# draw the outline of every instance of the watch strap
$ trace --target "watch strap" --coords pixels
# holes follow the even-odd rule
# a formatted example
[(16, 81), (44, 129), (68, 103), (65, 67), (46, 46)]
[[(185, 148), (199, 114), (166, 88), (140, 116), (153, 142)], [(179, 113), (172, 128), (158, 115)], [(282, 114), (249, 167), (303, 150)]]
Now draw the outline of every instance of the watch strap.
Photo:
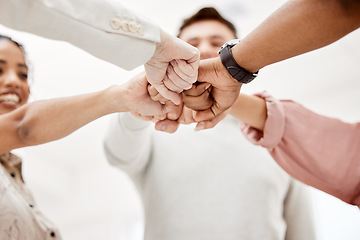
[(258, 72), (254, 73), (252, 73), (243, 68), (238, 65), (234, 58), (232, 54), (231, 49), (234, 45), (225, 45), (219, 52), (222, 63), (232, 77), (241, 83), (245, 83), (245, 84), (250, 82), (256, 77)]

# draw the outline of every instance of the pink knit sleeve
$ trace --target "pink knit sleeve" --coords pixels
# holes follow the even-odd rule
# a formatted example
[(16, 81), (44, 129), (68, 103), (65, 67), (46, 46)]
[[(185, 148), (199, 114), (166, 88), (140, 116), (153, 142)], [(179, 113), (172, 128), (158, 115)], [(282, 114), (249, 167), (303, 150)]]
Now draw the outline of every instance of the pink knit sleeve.
[(267, 148), (272, 156), (280, 166), (292, 176), (307, 184), (333, 195), (348, 203), (360, 206), (360, 123), (349, 124), (336, 119), (323, 116), (315, 113), (292, 101), (286, 100), (279, 101), (271, 97), (268, 93), (265, 92), (258, 95), (266, 100), (267, 111), (268, 115), (263, 133), (246, 125), (242, 129), (246, 137), (253, 143)]

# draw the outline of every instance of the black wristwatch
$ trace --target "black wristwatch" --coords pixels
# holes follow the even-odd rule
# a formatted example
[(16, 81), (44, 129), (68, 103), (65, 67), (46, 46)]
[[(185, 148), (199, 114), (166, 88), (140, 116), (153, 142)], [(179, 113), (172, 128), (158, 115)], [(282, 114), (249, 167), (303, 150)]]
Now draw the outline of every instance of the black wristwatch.
[(224, 44), (219, 51), (220, 56), (222, 63), (232, 77), (241, 83), (248, 83), (252, 81), (255, 77), (257, 77), (258, 72), (254, 73), (252, 73), (239, 66), (233, 57), (232, 53), (231, 52), (231, 48), (237, 44), (240, 40), (239, 39), (235, 39), (230, 41), (229, 41)]

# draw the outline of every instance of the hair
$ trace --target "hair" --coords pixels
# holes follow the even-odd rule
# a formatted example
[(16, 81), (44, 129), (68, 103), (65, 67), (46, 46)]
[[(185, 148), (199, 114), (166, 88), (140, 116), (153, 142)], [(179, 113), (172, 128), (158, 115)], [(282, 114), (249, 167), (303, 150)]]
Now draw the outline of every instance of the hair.
[(25, 62), (28, 68), (29, 73), (28, 74), (28, 82), (29, 86), (32, 81), (29, 80), (32, 80), (32, 76), (29, 74), (32, 72), (31, 69), (31, 65), (27, 56), (27, 54), (23, 45), (18, 42), (10, 37), (5, 35), (0, 34), (0, 40), (6, 40), (10, 41), (16, 45), (22, 52), (24, 56)]
[(25, 51), (23, 45), (12, 39), (11, 37), (3, 35), (0, 34), (0, 40), (3, 39), (8, 40), (12, 42), (20, 48), (23, 53), (25, 53)]
[(237, 31), (234, 25), (229, 21), (222, 17), (216, 9), (212, 7), (205, 7), (201, 9), (196, 13), (190, 17), (184, 20), (180, 28), (179, 29), (178, 37), (180, 36), (184, 28), (185, 28), (197, 22), (204, 20), (215, 20), (222, 23), (228, 27), (234, 34), (234, 35), (237, 39)]

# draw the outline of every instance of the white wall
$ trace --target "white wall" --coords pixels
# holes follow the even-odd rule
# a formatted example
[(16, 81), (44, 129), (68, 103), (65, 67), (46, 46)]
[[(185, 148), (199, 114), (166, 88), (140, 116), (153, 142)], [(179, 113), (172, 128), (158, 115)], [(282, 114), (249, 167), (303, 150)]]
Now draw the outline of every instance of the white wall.
[[(102, 150), (102, 139), (107, 126), (108, 116), (87, 125), (67, 138), (48, 144), (15, 151), (24, 158), (24, 171), (26, 182), (32, 190), (39, 206), (59, 227), (65, 240), (85, 239), (92, 240), (141, 239), (142, 219), (141, 205), (137, 193), (126, 175), (108, 165)], [(320, 113), (340, 118), (346, 121), (359, 121), (360, 87), (360, 30), (326, 48), (267, 67), (261, 71), (257, 80), (253, 83), (243, 87), (242, 92), (252, 93), (266, 89), (278, 98), (291, 98)], [(34, 83), (32, 89), (32, 100), (66, 96), (98, 90), (113, 84), (123, 82), (130, 78), (133, 74), (101, 61), (66, 43), (48, 40), (28, 34), (16, 32), (0, 26), (0, 32), (8, 34), (23, 42), (32, 61), (34, 70)], [(172, 1), (156, 0), (122, 0), (123, 3), (157, 21), (163, 29), (175, 34), (183, 18), (188, 16), (203, 6), (216, 6), (226, 16), (235, 22), (242, 36), (246, 35), (267, 16), (285, 1), (279, 0), (274, 1), (258, 0), (247, 1), (243, 0), (222, 0), (215, 1), (195, 0)], [(330, 240), (341, 239), (354, 240), (360, 238), (360, 229), (357, 224), (360, 220), (359, 210), (314, 189), (314, 202), (319, 240)]]

